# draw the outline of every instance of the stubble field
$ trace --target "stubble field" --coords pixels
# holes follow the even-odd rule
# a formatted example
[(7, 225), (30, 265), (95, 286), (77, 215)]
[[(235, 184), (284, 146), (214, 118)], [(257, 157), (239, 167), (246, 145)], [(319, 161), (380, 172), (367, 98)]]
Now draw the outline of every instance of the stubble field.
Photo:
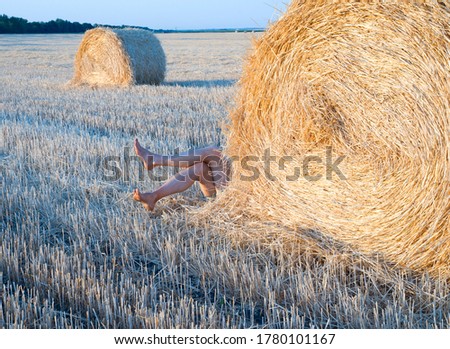
[[(72, 88), (66, 85), (72, 76), (74, 55), (81, 40), (81, 35), (0, 35), (0, 152), (1, 182), (0, 223), (2, 287), (0, 301), (0, 325), (4, 328), (369, 328), (448, 328), (450, 316), (448, 285), (438, 280), (394, 268), (372, 256), (362, 256), (347, 248), (325, 249), (320, 256), (297, 243), (319, 236), (296, 238), (299, 233), (267, 222), (252, 221), (250, 217), (229, 217), (225, 219), (197, 219), (196, 212), (206, 205), (198, 188), (160, 201), (154, 213), (148, 213), (131, 199), (132, 189), (151, 190), (170, 174), (159, 170), (152, 174), (145, 173), (133, 156), (132, 142), (137, 136), (147, 148), (159, 153), (171, 153), (203, 145), (224, 143), (223, 128), (233, 101), (244, 57), (251, 44), (252, 34), (229, 33), (225, 34), (165, 34), (159, 36), (168, 58), (168, 75), (163, 86), (137, 86), (125, 89)], [(114, 167), (106, 168), (104, 160), (116, 160)]]

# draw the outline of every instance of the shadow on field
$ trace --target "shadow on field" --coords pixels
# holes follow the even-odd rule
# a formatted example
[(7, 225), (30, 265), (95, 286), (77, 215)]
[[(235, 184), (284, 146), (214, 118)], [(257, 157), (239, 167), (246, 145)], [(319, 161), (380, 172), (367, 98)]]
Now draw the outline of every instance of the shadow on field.
[(177, 81), (173, 81), (165, 82), (164, 85), (172, 86), (191, 87), (226, 87), (234, 85), (237, 81), (238, 80), (229, 79), (231, 80), (222, 79), (224, 80), (197, 80)]

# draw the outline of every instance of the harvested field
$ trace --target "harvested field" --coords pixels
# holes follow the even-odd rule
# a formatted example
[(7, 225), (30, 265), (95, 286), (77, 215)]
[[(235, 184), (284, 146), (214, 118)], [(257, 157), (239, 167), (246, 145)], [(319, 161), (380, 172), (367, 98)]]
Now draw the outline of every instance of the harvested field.
[[(375, 256), (363, 255), (315, 231), (302, 232), (246, 215), (241, 217), (222, 212), (212, 221), (204, 218), (209, 209), (197, 187), (185, 193), (161, 201), (154, 213), (148, 213), (130, 198), (134, 187), (152, 189), (170, 174), (159, 170), (151, 177), (134, 161), (132, 147), (133, 137), (139, 137), (145, 146), (163, 154), (210, 143), (225, 144), (223, 124), (235, 105), (236, 83), (242, 72), (243, 58), (251, 45), (251, 34), (158, 34), (167, 56), (167, 77), (161, 86), (140, 85), (122, 89), (68, 88), (65, 83), (72, 78), (74, 57), (82, 35), (0, 35), (0, 160), (1, 174), (0, 227), (2, 284), (0, 315), (0, 326), (4, 328), (379, 328), (449, 328), (450, 312), (447, 283), (426, 274), (396, 268)], [(116, 161), (118, 172), (108, 171), (102, 162), (107, 157)]]

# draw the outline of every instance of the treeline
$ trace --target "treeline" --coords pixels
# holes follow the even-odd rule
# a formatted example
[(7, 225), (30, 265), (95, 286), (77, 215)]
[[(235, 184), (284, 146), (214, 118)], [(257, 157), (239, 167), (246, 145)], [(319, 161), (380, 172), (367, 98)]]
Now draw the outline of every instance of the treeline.
[(0, 15), (0, 34), (21, 34), (44, 33), (82, 33), (96, 26), (88, 23), (71, 22), (66, 20), (58, 19), (47, 22), (30, 22), (25, 19), (17, 17), (9, 17), (6, 15)]
[[(83, 33), (87, 30), (100, 26), (99, 24), (72, 22), (66, 20), (58, 19), (47, 22), (30, 22), (25, 19), (17, 17), (9, 17), (6, 15), (0, 15), (0, 34), (27, 34), (50, 33)], [(138, 28), (152, 31), (156, 33), (190, 33), (213, 32), (257, 32), (264, 31), (264, 28), (251, 28), (229, 29), (215, 29), (193, 30), (177, 30), (155, 29), (149, 29), (148, 27), (134, 26), (123, 26), (101, 25), (102, 26), (114, 28)]]

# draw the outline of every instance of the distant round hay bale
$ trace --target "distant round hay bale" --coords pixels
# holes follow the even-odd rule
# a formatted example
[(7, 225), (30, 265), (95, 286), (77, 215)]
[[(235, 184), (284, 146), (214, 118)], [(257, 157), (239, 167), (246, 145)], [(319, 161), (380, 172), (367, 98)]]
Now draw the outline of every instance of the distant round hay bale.
[(231, 211), (237, 207), (252, 217), (279, 222), (306, 231), (319, 231), (366, 253), (379, 253), (394, 264), (450, 277), (450, 51), (448, 2), (352, 1), (294, 0), (284, 15), (257, 41), (245, 67), (235, 109), (232, 113), (226, 152), (241, 159), (234, 162), (234, 175), (229, 187), (231, 194), (219, 197), (218, 205), (228, 205)]
[(112, 29), (99, 27), (86, 32), (79, 47), (75, 60), (75, 73), (72, 82), (76, 84), (86, 84), (94, 86), (129, 86), (135, 84), (153, 84), (157, 85), (163, 82), (166, 70), (166, 59), (164, 51), (158, 39), (150, 31), (141, 29)]

